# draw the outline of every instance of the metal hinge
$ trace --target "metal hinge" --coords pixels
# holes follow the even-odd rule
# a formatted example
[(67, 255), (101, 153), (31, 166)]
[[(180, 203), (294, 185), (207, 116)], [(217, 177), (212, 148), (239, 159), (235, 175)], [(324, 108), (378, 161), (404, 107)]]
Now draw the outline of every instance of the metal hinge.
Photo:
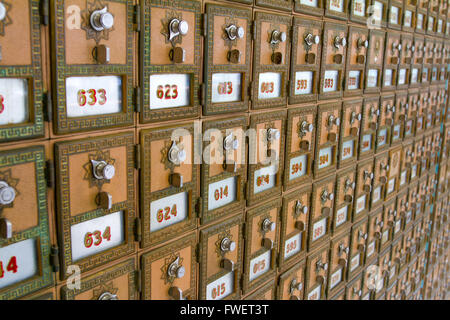
[(253, 81), (251, 81), (249, 82), (248, 93), (249, 97), (252, 98), (253, 94)]
[(200, 217), (202, 208), (202, 197), (199, 197), (196, 202), (195, 208), (196, 216), (199, 217)]
[(134, 16), (135, 30), (136, 32), (140, 32), (141, 30), (141, 18), (140, 11), (141, 13), (140, 6), (141, 5), (135, 5), (134, 8)]
[(59, 257), (59, 248), (55, 245), (54, 244), (51, 248), (50, 253), (50, 263), (53, 269), (53, 272), (59, 272), (60, 268)]
[(342, 81), (342, 89), (343, 87), (345, 91), (346, 85), (346, 78), (347, 77), (343, 76)]
[(135, 236), (135, 240), (136, 242), (140, 242), (142, 240), (141, 225), (141, 220), (138, 216), (137, 218), (135, 218), (134, 230)]
[(40, 3), (40, 8), (41, 22), (44, 26), (48, 26), (49, 24), (49, 0), (41, 0)]
[(244, 235), (246, 231), (246, 225), (244, 222), (242, 225), (242, 234)]
[(201, 262), (200, 261), (200, 245), (201, 244), (197, 243), (195, 249), (195, 258), (197, 263)]
[(239, 283), (240, 281), (240, 285), (241, 291), (243, 289), (244, 285), (244, 274), (241, 274), (241, 277)]
[(136, 144), (134, 147), (134, 157), (135, 169), (140, 170), (141, 166), (141, 148), (140, 144)]
[(291, 26), (289, 30), (289, 39), (291, 42), (292, 44), (293, 39), (294, 29), (294, 25), (291, 25)]
[(43, 95), (43, 106), (42, 104), (44, 116), (44, 121), (49, 122), (51, 122), (52, 116), (52, 102), (51, 95), (49, 92), (45, 92)]
[(143, 291), (142, 290), (142, 273), (140, 269), (137, 269), (135, 274), (135, 278), (136, 290), (139, 292)]
[(141, 112), (140, 100), (140, 96), (141, 92), (140, 91), (140, 87), (135, 87), (134, 90), (134, 98), (135, 112), (139, 113), (140, 112)]
[(204, 13), (202, 15), (202, 34), (205, 38), (207, 35), (207, 15), (208, 14)]
[(50, 188), (54, 188), (55, 186), (55, 173), (54, 164), (53, 160), (47, 160), (45, 166), (45, 176), (47, 183), (47, 187)]
[(199, 86), (199, 100), (202, 106), (205, 106), (206, 104), (206, 85), (203, 83), (202, 82)]
[(256, 40), (257, 36), (257, 29), (256, 22), (252, 22), (251, 28), (252, 30), (252, 39), (255, 40)]

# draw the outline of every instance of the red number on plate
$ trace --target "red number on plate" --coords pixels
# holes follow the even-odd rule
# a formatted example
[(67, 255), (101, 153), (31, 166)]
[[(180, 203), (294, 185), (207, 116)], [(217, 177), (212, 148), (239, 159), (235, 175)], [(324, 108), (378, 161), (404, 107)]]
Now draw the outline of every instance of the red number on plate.
[(321, 226), (317, 228), (314, 231), (314, 238), (316, 238), (320, 236), (322, 234), (323, 230), (323, 226)]
[(261, 85), (261, 93), (273, 93), (274, 89), (274, 82), (263, 82)]
[(332, 1), (332, 6), (337, 7), (335, 8), (340, 8), (340, 1), (338, 0), (332, 0), (331, 3)]
[(270, 180), (270, 179), (269, 175), (265, 175), (257, 177), (257, 186), (261, 186), (265, 183), (268, 184)]
[(212, 293), (212, 298), (215, 299), (218, 297), (222, 296), (225, 293), (226, 289), (226, 284), (224, 283), (221, 284), (216, 287), (213, 288)]
[(288, 243), (286, 253), (288, 253), (296, 249), (297, 245), (297, 240), (292, 241), (294, 242)]
[(3, 95), (0, 95), (0, 114), (3, 113), (3, 112), (5, 108), (4, 103), (4, 99)]
[[(79, 89), (77, 93), (77, 101), (79, 106), (81, 107), (86, 106), (86, 104), (93, 106), (97, 104), (98, 102), (98, 105), (103, 105), (105, 104), (107, 100), (106, 95), (106, 90), (104, 89), (98, 89), (98, 91), (94, 89), (88, 89), (87, 91), (83, 89)], [(99, 99), (97, 99), (97, 92), (99, 95)]]
[(328, 163), (329, 159), (328, 153), (327, 155), (324, 155), (320, 156), (319, 161), (320, 165), (324, 165), (324, 164)]
[(259, 271), (260, 271), (264, 270), (265, 266), (265, 260), (261, 260), (256, 263), (255, 264), (253, 268), (253, 273), (255, 274)]
[(333, 86), (334, 82), (332, 78), (328, 79), (325, 79), (324, 88), (333, 88)]
[(302, 90), (307, 89), (307, 80), (297, 80), (297, 90)]
[(97, 246), (98, 246), (102, 243), (103, 239), (107, 241), (111, 241), (111, 233), (110, 226), (107, 226), (102, 235), (101, 231), (97, 230), (91, 233), (92, 232), (87, 232), (85, 235), (84, 240), (84, 244), (86, 248), (90, 248), (92, 245)]
[[(17, 260), (16, 256), (12, 256), (9, 261), (6, 268), (6, 271), (14, 273), (17, 273), (18, 269)], [(5, 273), (2, 260), (1, 262), (0, 260), (0, 279), (4, 277)]]
[(178, 86), (176, 85), (171, 85), (167, 84), (163, 86), (161, 85), (160, 84), (157, 88), (156, 94), (158, 99), (167, 99), (165, 100), (176, 99), (178, 96)]
[(166, 207), (163, 209), (159, 209), (157, 213), (157, 220), (160, 224), (161, 223), (165, 220), (169, 220), (171, 219), (171, 215), (175, 217), (177, 214), (177, 208), (175, 203), (172, 207), (171, 209), (170, 206)]
[(218, 200), (223, 198), (224, 197), (228, 197), (228, 186), (225, 186), (225, 188), (221, 187), (220, 188), (215, 190), (215, 200), (218, 201)]
[(227, 94), (231, 94), (233, 90), (232, 83), (233, 82), (222, 82), (218, 84), (217, 91), (218, 89), (218, 94), (222, 95)]

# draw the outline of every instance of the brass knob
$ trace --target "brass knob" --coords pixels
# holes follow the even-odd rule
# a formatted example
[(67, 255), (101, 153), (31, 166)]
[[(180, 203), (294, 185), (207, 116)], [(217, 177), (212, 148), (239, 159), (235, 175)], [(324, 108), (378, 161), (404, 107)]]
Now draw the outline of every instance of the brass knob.
[(103, 9), (99, 10), (95, 10), (90, 16), (90, 22), (91, 26), (94, 30), (99, 32), (105, 30), (111, 29), (113, 27), (114, 23), (114, 16), (106, 10), (109, 8), (105, 7)]
[(8, 183), (3, 181), (0, 181), (0, 205), (8, 205), (12, 203), (15, 199), (16, 193), (14, 188), (8, 185)]
[(338, 50), (341, 46), (344, 47), (345, 47), (347, 42), (346, 43), (346, 38), (344, 37), (336, 36), (334, 39), (334, 45)]
[(232, 41), (243, 38), (245, 34), (245, 31), (243, 27), (237, 27), (236, 25), (232, 24), (233, 25), (229, 25), (225, 30), (229, 39)]
[(180, 260), (178, 256), (169, 266), (167, 270), (167, 273), (169, 277), (174, 277), (179, 279), (184, 277), (185, 273), (185, 267), (179, 264), (180, 262)]
[(300, 128), (301, 132), (306, 134), (308, 132), (312, 132), (314, 128), (314, 125), (307, 122), (308, 121), (303, 121), (301, 124)]
[(307, 206), (302, 205), (301, 201), (299, 200), (297, 200), (295, 208), (295, 211), (296, 215), (305, 214), (307, 214), (309, 209), (308, 208)]
[(279, 130), (275, 128), (269, 128), (267, 131), (267, 139), (268, 141), (272, 141), (279, 140), (281, 135)]
[(270, 43), (272, 44), (276, 44), (281, 42), (285, 42), (287, 38), (287, 36), (285, 32), (281, 32), (277, 30), (274, 30), (271, 35), (271, 39)]
[(295, 228), (299, 230), (300, 231), (305, 231), (305, 225), (303, 221), (296, 221), (295, 224)]
[(109, 292), (105, 292), (103, 293), (99, 296), (98, 300), (119, 300), (117, 295), (115, 294), (113, 294)]
[(356, 185), (354, 181), (353, 182), (349, 179), (346, 179), (344, 188), (346, 192), (349, 188), (350, 189), (354, 190)]
[(294, 278), (291, 282), (289, 287), (290, 289), (290, 294), (291, 294), (296, 290), (301, 291), (303, 288), (303, 284), (296, 279)]
[(224, 138), (223, 145), (224, 150), (228, 151), (229, 150), (237, 150), (239, 147), (239, 140), (235, 138), (234, 138), (232, 133), (229, 134), (229, 135)]
[(175, 300), (184, 300), (183, 297), (183, 293), (182, 291), (179, 287), (173, 286), (171, 287), (170, 287), (168, 292), (170, 297)]
[(335, 117), (333, 114), (328, 117), (328, 126), (330, 126), (330, 127), (334, 125), (339, 126), (340, 124), (340, 119), (339, 117)]
[(226, 237), (222, 239), (220, 246), (221, 251), (224, 252), (233, 252), (236, 248), (236, 243), (227, 237)]
[(170, 41), (177, 36), (181, 35), (185, 35), (188, 33), (189, 29), (189, 25), (187, 21), (181, 20), (175, 18), (170, 21), (169, 26), (169, 41)]
[(314, 44), (318, 44), (320, 40), (320, 37), (318, 35), (314, 36), (313, 34), (307, 34), (304, 39), (306, 44), (309, 46), (312, 46)]
[(369, 43), (368, 40), (365, 40), (361, 38), (360, 37), (357, 41), (357, 46), (359, 49), (365, 47), (363, 48), (368, 48)]
[(262, 230), (266, 232), (270, 232), (275, 231), (276, 227), (276, 223), (271, 221), (270, 219), (264, 219), (262, 223)]
[(321, 200), (324, 202), (328, 200), (332, 201), (334, 198), (334, 194), (331, 192), (326, 191), (328, 190), (323, 190), (323, 191), (321, 195)]
[(92, 160), (91, 161), (93, 167), (93, 171), (92, 169), (93, 174), (96, 179), (101, 180), (106, 179), (104, 180), (109, 180), (113, 178), (115, 174), (115, 167), (112, 165), (104, 161), (100, 161)]
[(186, 151), (182, 149), (177, 145), (175, 141), (172, 144), (171, 148), (169, 149), (168, 156), (168, 160), (174, 164), (179, 165), (186, 160), (187, 156)]

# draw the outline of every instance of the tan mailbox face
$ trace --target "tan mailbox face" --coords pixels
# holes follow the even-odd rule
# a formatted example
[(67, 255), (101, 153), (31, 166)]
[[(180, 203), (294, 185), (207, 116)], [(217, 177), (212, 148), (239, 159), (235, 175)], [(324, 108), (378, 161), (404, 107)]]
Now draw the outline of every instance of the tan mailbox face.
[(382, 289), (384, 289), (388, 287), (389, 274), (391, 262), (390, 259), (390, 248), (388, 248), (382, 252), (379, 253), (378, 258), (379, 275), (383, 285)]
[(347, 25), (326, 22), (324, 23), (322, 57), (320, 74), (321, 73), (319, 85), (319, 99), (324, 99), (339, 98), (342, 96), (343, 88), (342, 86), (345, 68), (347, 45)]
[(263, 283), (267, 281), (270, 277), (274, 277), (276, 272), (276, 261), (278, 253), (279, 238), (280, 230), (279, 223), (281, 219), (281, 200), (277, 199), (267, 204), (249, 211), (247, 214), (245, 228), (245, 240), (244, 263), (243, 290), (244, 294), (249, 292)]
[(75, 263), (79, 266), (82, 272), (104, 264), (106, 259), (111, 260), (130, 254), (135, 251), (134, 236), (133, 232), (135, 215), (134, 194), (134, 131), (125, 133), (58, 142), (55, 145), (55, 155), (57, 184), (57, 218), (61, 234), (60, 247), (71, 248), (65, 250), (61, 259), (63, 265), (61, 275), (63, 279), (67, 277), (67, 267)]
[(368, 228), (368, 219), (367, 217), (352, 226), (351, 235), (351, 242), (349, 254), (348, 267), (348, 278), (351, 279), (364, 267), (366, 251), (367, 250)]
[(338, 156), (337, 158), (341, 120), (341, 105), (335, 103), (333, 104), (319, 105), (318, 110), (316, 126), (316, 134), (317, 132), (314, 162), (314, 178), (319, 178), (336, 170)]
[(400, 54), (400, 62), (398, 68), (397, 89), (407, 89), (410, 83), (412, 58), (414, 53), (413, 48), (413, 39), (412, 35), (406, 34), (401, 34), (401, 44), (402, 46)]
[(336, 179), (336, 192), (333, 218), (331, 225), (333, 236), (341, 232), (341, 230), (345, 229), (351, 225), (353, 208), (355, 203), (354, 199), (356, 187), (356, 179), (357, 173), (353, 167), (349, 169), (338, 173)]
[(385, 41), (386, 32), (378, 30), (370, 30), (369, 37), (369, 48), (367, 56), (366, 66), (365, 73), (365, 82), (364, 93), (376, 93), (380, 92), (382, 78), (383, 68), (383, 64)]
[(2, 187), (2, 194), (0, 208), (0, 219), (2, 227), (0, 238), (0, 300), (8, 300), (18, 298), (50, 285), (54, 282), (53, 270), (50, 264), (50, 225), (47, 201), (47, 187), (45, 177), (45, 148), (42, 144), (19, 149), (8, 149), (0, 151), (0, 183)]
[[(288, 0), (256, 0), (255, 3), (257, 6), (266, 7), (274, 9), (277, 9), (285, 11), (291, 11), (293, 6), (292, 2)], [(250, 4), (252, 4), (252, 0), (244, 0), (240, 2), (242, 2)]]
[(424, 37), (416, 34), (413, 39), (413, 45), (412, 47), (414, 51), (412, 58), (411, 71), (409, 86), (410, 88), (419, 87), (421, 83), (422, 75), (422, 66), (424, 62), (424, 49), (423, 51), (424, 43)]
[[(413, 208), (409, 201), (409, 197), (408, 190), (405, 190), (401, 193), (399, 193), (396, 199), (396, 205), (398, 212), (395, 222), (394, 231), (394, 238), (397, 238), (402, 230), (408, 229), (414, 222)], [(401, 224), (398, 227), (397, 224)]]
[(419, 104), (420, 104), (419, 99), (419, 94), (417, 89), (413, 89), (408, 91), (408, 100), (406, 114), (406, 118), (404, 134), (404, 138), (406, 139), (414, 136), (415, 134), (417, 119)]
[(39, 7), (39, 1), (25, 0), (2, 2), (2, 12), (0, 22), (0, 46), (1, 50), (0, 59), (0, 142), (5, 142), (20, 139), (26, 139), (44, 136), (44, 91), (48, 89), (43, 77), (42, 52), (41, 41), (46, 35), (41, 34), (41, 13)]
[(344, 102), (342, 109), (342, 122), (340, 128), (339, 153), (338, 156), (338, 167), (342, 168), (355, 163), (358, 157), (360, 130), (362, 119), (363, 100), (359, 99), (359, 100), (348, 101)]
[(201, 192), (202, 196), (202, 223), (208, 222), (243, 209), (245, 205), (244, 191), (244, 187), (247, 177), (247, 168), (246, 149), (245, 132), (247, 128), (247, 118), (243, 117), (238, 118), (220, 119), (219, 120), (203, 122), (203, 156)]
[(408, 229), (410, 230), (405, 230), (402, 239), (402, 246), (401, 250), (402, 258), (402, 266), (401, 270), (405, 270), (404, 269), (410, 261), (411, 257), (416, 253), (416, 247), (413, 241), (414, 240), (413, 235), (413, 228)]
[(405, 2), (403, 15), (403, 19), (402, 30), (405, 31), (410, 32), (414, 32), (415, 27), (417, 18), (416, 12), (417, 0), (406, 0)]
[(425, 33), (426, 28), (427, 16), (427, 4), (428, 3), (423, 0), (419, 0), (417, 5), (416, 18), (415, 32), (417, 33), (421, 33), (421, 34)]
[(315, 148), (316, 132), (316, 106), (307, 106), (288, 110), (287, 132), (286, 145), (286, 154), (284, 178), (284, 182), (285, 190), (297, 186), (301, 183), (312, 181), (313, 171), (313, 162)]
[(371, 0), (371, 9), (369, 6), (367, 9), (370, 14), (369, 17), (370, 18), (369, 23), (372, 27), (386, 27), (387, 25), (388, 18), (389, 2), (388, 0)]
[(347, 20), (349, 5), (349, 4), (351, 0), (326, 0), (324, 1), (325, 11), (324, 13), (326, 17), (328, 17), (333, 18), (341, 20)]
[(354, 279), (347, 283), (346, 288), (346, 300), (361, 300), (363, 285), (362, 273), (358, 274)]
[(71, 289), (68, 285), (64, 285), (61, 289), (61, 299), (66, 300), (138, 300), (138, 295), (136, 285), (136, 266), (135, 259), (131, 258), (111, 267), (101, 270), (102, 271), (81, 279), (80, 288)]
[(424, 64), (422, 68), (422, 72), (421, 83), (423, 87), (427, 87), (430, 83), (432, 74), (432, 64), (434, 60), (433, 57), (433, 48), (434, 42), (432, 38), (427, 37), (426, 36), (424, 40), (423, 53), (423, 62)]
[(373, 189), (372, 185), (374, 177), (374, 166), (373, 161), (374, 160), (371, 159), (358, 163), (357, 169), (355, 197), (354, 204), (353, 217), (353, 221), (356, 221), (367, 215), (369, 210), (370, 200), (370, 195)]
[(429, 9), (426, 23), (426, 34), (432, 36), (433, 36), (436, 34), (437, 24), (437, 18), (435, 13), (430, 10)]
[[(432, 154), (432, 150), (433, 134), (431, 131), (430, 133), (426, 133), (424, 136), (424, 151), (422, 154), (422, 161), (421, 176), (429, 172), (431, 167), (431, 162), (433, 157)], [(434, 173), (435, 168), (431, 168), (434, 170), (432, 170)]]
[(322, 49), (322, 27), (323, 23), (319, 21), (296, 17), (293, 18), (292, 52), (290, 73), (289, 102), (291, 104), (313, 101), (317, 101), (320, 66), (320, 62)]
[(390, 275), (396, 275), (400, 272), (400, 268), (402, 265), (402, 252), (401, 254), (402, 242), (400, 237), (399, 239), (395, 241), (392, 245), (391, 250), (391, 266)]
[[(398, 214), (396, 206), (395, 198), (384, 204), (383, 209), (383, 225), (380, 244), (380, 251), (385, 250), (392, 242), (393, 237), (394, 233), (396, 219), (401, 220), (397, 218)], [(402, 223), (399, 223), (400, 228)]]
[(383, 74), (382, 91), (388, 91), (395, 90), (397, 82), (398, 72), (398, 66), (400, 62), (400, 56), (402, 47), (400, 33), (391, 31), (386, 34), (385, 47), (384, 65), (383, 70)]
[(299, 0), (294, 2), (294, 11), (300, 13), (309, 14), (307, 15), (322, 16), (324, 13), (324, 1), (318, 0)]
[(56, 109), (53, 113), (53, 130), (55, 134), (61, 134), (84, 131), (98, 130), (115, 126), (132, 125), (134, 120), (133, 89), (134, 81), (133, 76), (135, 36), (133, 25), (134, 6), (133, 1), (120, 1), (106, 0), (101, 2), (92, 0), (85, 1), (79, 0), (64, 1), (58, 0), (52, 3), (53, 39), (61, 39), (61, 41), (53, 41), (52, 56), (57, 66), (54, 71), (54, 104)]
[(389, 167), (387, 171), (387, 181), (385, 193), (385, 200), (389, 199), (397, 193), (400, 179), (400, 165), (401, 161), (402, 147), (400, 146), (395, 148), (391, 148), (389, 152)]
[(403, 6), (403, 2), (405, 1), (390, 0), (389, 3), (387, 26), (387, 27), (391, 29), (399, 30), (402, 28)]
[(376, 257), (380, 247), (380, 242), (384, 225), (383, 218), (383, 212), (381, 207), (374, 211), (369, 215), (368, 222), (368, 232), (367, 245), (367, 249), (365, 253), (365, 257), (366, 261), (370, 261)]
[(423, 166), (425, 166), (421, 163), (424, 162), (426, 166), (426, 158), (423, 157), (425, 149), (423, 141), (423, 136), (418, 136), (414, 141), (414, 156), (413, 166), (411, 174), (411, 180), (416, 180), (420, 177), (422, 173), (421, 172)]
[(254, 43), (252, 69), (253, 69), (252, 94), (252, 109), (268, 108), (286, 105), (288, 71), (290, 60), (290, 38), (291, 18), (288, 16), (276, 15), (271, 13), (255, 12), (254, 28), (256, 28), (256, 37)]
[(248, 110), (248, 89), (250, 73), (251, 47), (251, 35), (250, 28), (252, 17), (252, 13), (250, 9), (225, 6), (208, 3), (205, 10), (206, 16), (206, 36), (204, 45), (205, 49), (204, 62), (204, 78), (205, 88), (203, 102), (203, 113), (206, 115), (235, 112)]
[(305, 300), (320, 300), (325, 299), (326, 290), (327, 284), (327, 279), (329, 264), (329, 244), (328, 244), (317, 250), (315, 254), (311, 255), (307, 258), (306, 266), (305, 281)]
[(304, 300), (305, 282), (305, 261), (303, 260), (296, 264), (290, 269), (285, 272), (280, 276), (278, 281), (277, 296), (277, 300)]
[(330, 297), (343, 288), (344, 284), (346, 283), (347, 277), (347, 269), (349, 261), (350, 243), (351, 239), (350, 230), (349, 228), (347, 232), (342, 233), (342, 236), (336, 238), (331, 241), (330, 246), (330, 257), (328, 274), (328, 278), (327, 297)]
[(200, 73), (201, 69), (200, 60), (200, 50), (201, 42), (200, 25), (201, 1), (174, 1), (169, 3), (156, 0), (147, 0), (141, 4), (143, 21), (141, 39), (142, 73), (140, 71), (142, 91), (140, 95), (141, 100), (140, 121), (144, 123), (193, 117), (198, 115), (200, 102), (198, 98)]
[(286, 111), (278, 111), (274, 112), (254, 115), (250, 116), (250, 129), (254, 132), (254, 136), (250, 138), (249, 149), (249, 159), (247, 205), (252, 205), (262, 199), (267, 199), (268, 196), (276, 195), (281, 193), (284, 160), (285, 140), (285, 129)]
[(422, 89), (420, 92), (419, 97), (419, 101), (417, 105), (416, 127), (415, 134), (416, 132), (416, 137), (424, 132), (426, 128), (426, 121), (427, 121), (426, 117), (429, 105), (428, 100), (429, 96), (428, 87), (426, 89)]
[(397, 107), (395, 103), (395, 95), (385, 95), (381, 96), (380, 103), (380, 115), (378, 119), (377, 140), (376, 138), (375, 152), (378, 153), (383, 151), (389, 148), (392, 135), (392, 129), (394, 122), (394, 118), (395, 112)]
[[(196, 276), (197, 272), (196, 267), (195, 253), (196, 247), (196, 235), (192, 234), (158, 249), (146, 253), (141, 256), (142, 279), (143, 299), (148, 300), (165, 300), (169, 299), (176, 300), (187, 299), (189, 300), (196, 299)], [(216, 294), (218, 292), (216, 287)]]
[(275, 280), (271, 280), (273, 281), (270, 281), (265, 285), (258, 289), (252, 294), (248, 295), (244, 300), (275, 300), (276, 298), (276, 291), (277, 289)]
[(308, 249), (310, 251), (329, 239), (331, 232), (331, 224), (333, 216), (333, 211), (335, 200), (335, 175), (317, 182), (313, 185), (312, 194), (312, 201), (309, 222)]
[(408, 189), (408, 199), (409, 207), (412, 212), (411, 215), (411, 219), (414, 221), (419, 219), (420, 213), (420, 208), (418, 209), (419, 204), (418, 187), (418, 182), (414, 182), (416, 183), (410, 185)]
[(141, 194), (142, 232), (143, 236), (142, 247), (147, 247), (174, 237), (183, 232), (195, 227), (196, 221), (193, 207), (197, 198), (198, 172), (198, 166), (194, 162), (194, 131), (192, 123), (183, 126), (148, 129), (140, 131), (141, 183)]
[(411, 171), (413, 166), (413, 162), (412, 162), (414, 158), (413, 153), (413, 144), (412, 140), (408, 140), (410, 141), (405, 141), (402, 145), (401, 161), (400, 166), (399, 180), (398, 185), (398, 189), (401, 190), (407, 187), (411, 179)]
[(198, 296), (202, 300), (240, 299), (240, 282), (242, 267), (243, 237), (242, 233), (243, 213), (239, 215), (200, 231), (200, 260), (201, 262), (199, 266), (200, 284)]
[(393, 114), (393, 119), (391, 139), (390, 142), (392, 146), (396, 145), (402, 142), (404, 137), (405, 126), (407, 118), (407, 109), (409, 108), (407, 92), (405, 91), (401, 91), (396, 94), (395, 99), (395, 110)]
[(442, 41), (436, 39), (434, 43), (433, 50), (433, 62), (431, 80), (432, 84), (436, 84), (441, 82), (440, 76), (441, 66), (443, 58), (443, 50), (444, 46)]
[(303, 257), (307, 248), (307, 239), (309, 227), (309, 213), (311, 209), (311, 186), (307, 185), (301, 189), (293, 192), (283, 198), (283, 206), (281, 216), (281, 230), (280, 241), (279, 264), (281, 269), (284, 270), (295, 261), (297, 261)]
[(368, 29), (359, 28), (351, 26), (349, 30), (346, 66), (344, 96), (350, 96), (361, 95), (363, 92), (364, 84), (365, 66), (369, 48), (369, 44), (368, 37), (369, 33)]
[(357, 22), (363, 24), (367, 24), (368, 12), (368, 8), (370, 5), (370, 0), (350, 0), (349, 17), (350, 21)]
[(373, 156), (376, 145), (378, 122), (381, 113), (380, 108), (381, 108), (380, 104), (379, 97), (375, 97), (373, 98), (368, 98), (364, 99), (363, 106), (362, 120), (360, 134), (359, 148), (359, 152), (358, 159), (361, 160)]

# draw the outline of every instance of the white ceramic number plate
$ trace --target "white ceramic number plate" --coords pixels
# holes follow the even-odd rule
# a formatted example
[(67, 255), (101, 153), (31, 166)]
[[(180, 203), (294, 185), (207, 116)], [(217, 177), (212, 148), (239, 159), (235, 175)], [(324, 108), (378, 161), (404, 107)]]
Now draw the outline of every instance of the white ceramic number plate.
[(395, 222), (394, 233), (395, 234), (397, 234), (401, 229), (401, 220), (399, 220)]
[(411, 135), (412, 133), (413, 120), (410, 120), (406, 122), (405, 135)]
[(188, 215), (188, 192), (182, 192), (163, 198), (159, 199), (150, 203), (150, 231), (153, 232), (167, 227), (176, 223), (178, 223), (186, 219)]
[(208, 284), (206, 288), (206, 300), (221, 300), (229, 295), (234, 292), (234, 271), (228, 273), (216, 280)]
[(422, 69), (422, 82), (427, 82), (428, 78), (428, 68), (423, 67), (425, 68)]
[(295, 77), (295, 89), (294, 94), (296, 95), (311, 94), (313, 90), (313, 78), (314, 74), (313, 71), (302, 71), (300, 72), (296, 72)]
[(411, 27), (412, 19), (412, 12), (410, 10), (406, 10), (404, 16), (404, 26), (407, 27)]
[(377, 140), (378, 146), (382, 146), (386, 144), (387, 140), (387, 129), (381, 129), (380, 131), (379, 129)]
[(442, 33), (443, 22), (440, 18), (438, 21), (437, 29), (437, 33)]
[(380, 200), (381, 198), (381, 186), (378, 187), (373, 190), (372, 200), (372, 204), (374, 204)]
[(266, 73), (260, 73), (259, 76), (258, 95), (258, 99), (268, 99), (277, 98), (281, 96), (282, 75), (279, 73), (268, 72)]
[(336, 11), (339, 12), (343, 12), (344, 2), (344, 0), (330, 0), (330, 10)]
[(406, 83), (406, 69), (401, 69), (399, 70), (398, 83), (400, 85), (402, 85)]
[(393, 141), (395, 141), (399, 139), (400, 137), (400, 133), (401, 125), (399, 124), (395, 125), (394, 124), (392, 136)]
[(342, 279), (342, 268), (339, 268), (338, 270), (331, 274), (330, 285), (330, 289), (333, 289), (336, 285), (340, 283)]
[(302, 155), (295, 157), (290, 160), (289, 179), (290, 180), (292, 180), (300, 177), (305, 175), (307, 170), (307, 167), (308, 159), (307, 155)]
[(236, 191), (237, 177), (231, 177), (226, 179), (210, 184), (208, 188), (208, 210), (212, 210), (226, 205), (236, 200)]
[(190, 104), (190, 74), (156, 74), (150, 76), (150, 110), (187, 106)]
[(398, 24), (399, 18), (399, 8), (394, 6), (391, 6), (390, 11), (390, 23), (393, 24)]
[(350, 71), (349, 74), (347, 85), (349, 90), (352, 90), (359, 89), (360, 85), (360, 81), (361, 71), (357, 71), (353, 70), (354, 71)]
[(371, 242), (370, 242), (367, 247), (367, 251), (366, 256), (368, 259), (375, 251), (375, 242), (376, 244), (375, 240)]
[(0, 125), (16, 124), (26, 122), (29, 118), (28, 103), (28, 83), (26, 79), (0, 78)]
[(393, 192), (395, 187), (396, 178), (395, 177), (393, 178), (388, 181), (387, 194), (389, 194)]
[(389, 229), (387, 230), (385, 230), (382, 235), (381, 244), (382, 244), (386, 243), (389, 239)]
[(354, 153), (354, 139), (343, 142), (342, 147), (342, 156), (341, 154), (342, 160), (350, 159), (349, 158), (353, 157)]
[(70, 77), (66, 78), (66, 95), (67, 117), (71, 118), (98, 115), (117, 113), (122, 110), (122, 90), (122, 78), (119, 76), (94, 76), (90, 77)]
[(364, 210), (366, 206), (366, 195), (362, 195), (357, 199), (356, 206), (356, 212), (357, 214)]
[(300, 232), (285, 241), (285, 245), (284, 258), (286, 259), (299, 252), (300, 252), (302, 243), (302, 233)]
[(374, 1), (373, 10), (374, 10), (373, 13), (372, 17), (377, 21), (380, 22), (382, 19), (383, 7), (384, 7), (383, 3), (382, 3), (378, 1)]
[(428, 24), (427, 31), (433, 31), (434, 23), (434, 17), (430, 16), (428, 16)]
[(357, 254), (351, 259), (350, 264), (350, 271), (354, 271), (360, 264), (360, 255), (359, 253)]
[(301, 4), (313, 7), (317, 7), (318, 5), (318, 0), (300, 0), (300, 4)]
[(267, 251), (260, 255), (260, 256), (253, 258), (250, 262), (249, 280), (251, 281), (257, 278), (270, 270), (271, 258), (272, 252), (271, 250), (267, 250)]
[(392, 69), (387, 69), (385, 70), (384, 79), (384, 86), (391, 86), (392, 84), (392, 77), (393, 73)]
[(363, 17), (365, 16), (365, 9), (366, 4), (365, 1), (367, 0), (355, 0), (354, 3), (353, 15)]
[(417, 175), (417, 164), (413, 164), (415, 165), (412, 165), (411, 170), (411, 179), (415, 178)]
[(107, 215), (80, 223), (71, 226), (72, 261), (76, 261), (81, 259), (104, 251), (119, 245), (124, 242), (125, 238), (124, 231), (123, 211), (119, 211)]
[(327, 167), (331, 165), (333, 161), (333, 151), (334, 147), (328, 147), (326, 148), (320, 149), (319, 154), (319, 160), (318, 169), (326, 168)]
[(407, 172), (406, 170), (402, 172), (401, 171), (400, 180), (400, 184), (401, 186), (405, 184), (407, 179)]
[(321, 296), (321, 290), (322, 286), (320, 285), (319, 285), (309, 293), (307, 299), (310, 300), (320, 300)]
[(255, 171), (254, 176), (254, 194), (256, 194), (274, 187), (276, 183), (276, 174), (277, 166), (273, 165), (268, 167), (264, 167), (260, 169)]
[(327, 220), (327, 218), (325, 218), (313, 224), (313, 234), (312, 241), (316, 241), (317, 240), (326, 234)]
[(418, 69), (416, 68), (412, 68), (411, 73), (411, 83), (417, 83), (418, 79)]
[(330, 92), (337, 91), (338, 85), (339, 75), (339, 71), (335, 70), (326, 70), (324, 73), (323, 92)]
[(424, 15), (420, 13), (418, 13), (417, 16), (417, 21), (416, 25), (417, 29), (422, 29), (423, 27), (423, 23)]
[(376, 87), (378, 83), (378, 70), (376, 69), (369, 69), (367, 75), (367, 87), (370, 88)]
[(39, 272), (37, 250), (35, 239), (28, 239), (4, 247), (0, 249), (0, 289), (29, 278), (33, 276)]
[(361, 151), (363, 152), (370, 151), (371, 149), (372, 135), (370, 134), (365, 134), (367, 135), (363, 135), (362, 140), (362, 144)]
[(212, 75), (211, 101), (214, 103), (230, 102), (241, 101), (242, 83), (242, 77), (241, 73), (216, 73)]
[(346, 221), (347, 221), (348, 206), (346, 206), (342, 208), (338, 210), (337, 209), (335, 223), (336, 227), (340, 226), (342, 224)]

